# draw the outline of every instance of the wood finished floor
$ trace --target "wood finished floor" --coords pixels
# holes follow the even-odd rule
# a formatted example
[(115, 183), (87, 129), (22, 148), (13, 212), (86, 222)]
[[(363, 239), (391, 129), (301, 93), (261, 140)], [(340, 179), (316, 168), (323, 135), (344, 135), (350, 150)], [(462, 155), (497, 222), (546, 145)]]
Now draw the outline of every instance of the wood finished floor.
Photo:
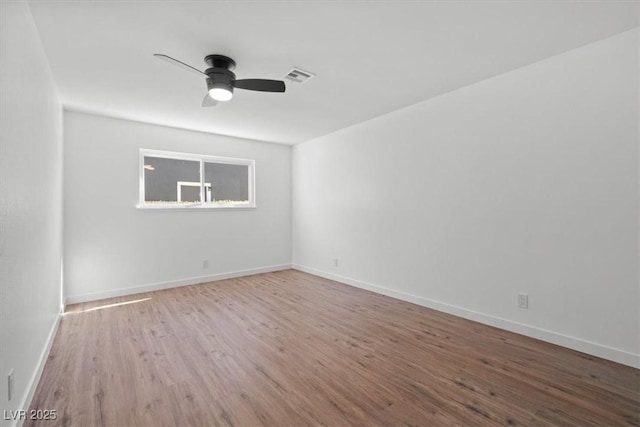
[(640, 425), (640, 370), (625, 366), (296, 271), (290, 270), (69, 306), (63, 318), (30, 409), (57, 409), (57, 421), (29, 422), (24, 425), (124, 426), (414, 426), (565, 425), (588, 426)]

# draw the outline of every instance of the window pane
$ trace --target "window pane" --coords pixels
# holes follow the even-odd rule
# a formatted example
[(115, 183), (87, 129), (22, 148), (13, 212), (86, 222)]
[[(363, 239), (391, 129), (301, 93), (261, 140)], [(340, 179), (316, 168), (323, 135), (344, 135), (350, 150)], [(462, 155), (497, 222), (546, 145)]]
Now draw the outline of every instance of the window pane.
[(216, 163), (209, 162), (204, 164), (205, 182), (210, 185), (211, 191), (206, 193), (211, 195), (207, 197), (207, 201), (223, 204), (231, 203), (235, 204), (242, 203), (249, 203), (249, 166), (243, 165)]
[(190, 183), (179, 182), (180, 192), (180, 200), (184, 202), (200, 202), (200, 188), (199, 184), (195, 185), (191, 185), (194, 183), (188, 182)]
[(200, 161), (173, 159), (144, 156), (144, 165), (145, 202), (158, 203), (168, 203), (185, 204), (200, 203)]

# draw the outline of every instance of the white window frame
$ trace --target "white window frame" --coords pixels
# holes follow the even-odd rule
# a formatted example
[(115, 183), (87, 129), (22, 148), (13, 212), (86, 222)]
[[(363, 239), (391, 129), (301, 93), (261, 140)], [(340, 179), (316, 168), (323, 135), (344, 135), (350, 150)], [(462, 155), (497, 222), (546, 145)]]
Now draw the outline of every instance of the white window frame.
[[(148, 149), (140, 149), (139, 154), (139, 201), (137, 207), (141, 209), (244, 209), (256, 207), (255, 196), (255, 160), (233, 158), (187, 153), (164, 151)], [(200, 198), (201, 202), (185, 203), (150, 203), (145, 201), (145, 164), (144, 160), (146, 156), (179, 160), (199, 161), (200, 165), (200, 184), (182, 181), (177, 181), (178, 191), (178, 199), (180, 199), (180, 185), (200, 185)], [(211, 196), (211, 183), (204, 182), (204, 167), (205, 163), (217, 163), (248, 166), (248, 195), (249, 201), (246, 203), (230, 203), (210, 202)]]

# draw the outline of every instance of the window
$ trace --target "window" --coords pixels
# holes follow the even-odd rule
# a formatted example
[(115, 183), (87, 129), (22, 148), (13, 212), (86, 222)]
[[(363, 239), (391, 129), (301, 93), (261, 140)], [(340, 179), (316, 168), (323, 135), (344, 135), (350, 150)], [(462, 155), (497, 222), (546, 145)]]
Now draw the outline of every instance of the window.
[(183, 208), (187, 207), (216, 208), (255, 207), (254, 182), (254, 160), (228, 158), (142, 149), (140, 153), (140, 195), (139, 208)]

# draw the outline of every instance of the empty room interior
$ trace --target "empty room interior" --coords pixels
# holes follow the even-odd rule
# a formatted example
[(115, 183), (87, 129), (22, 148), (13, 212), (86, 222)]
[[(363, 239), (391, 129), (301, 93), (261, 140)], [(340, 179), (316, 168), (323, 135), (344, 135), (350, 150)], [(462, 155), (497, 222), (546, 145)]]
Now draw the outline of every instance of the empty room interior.
[(0, 264), (1, 280), (0, 395), (3, 426), (557, 426), (640, 426), (640, 27), (640, 1), (48, 1), (0, 1)]

